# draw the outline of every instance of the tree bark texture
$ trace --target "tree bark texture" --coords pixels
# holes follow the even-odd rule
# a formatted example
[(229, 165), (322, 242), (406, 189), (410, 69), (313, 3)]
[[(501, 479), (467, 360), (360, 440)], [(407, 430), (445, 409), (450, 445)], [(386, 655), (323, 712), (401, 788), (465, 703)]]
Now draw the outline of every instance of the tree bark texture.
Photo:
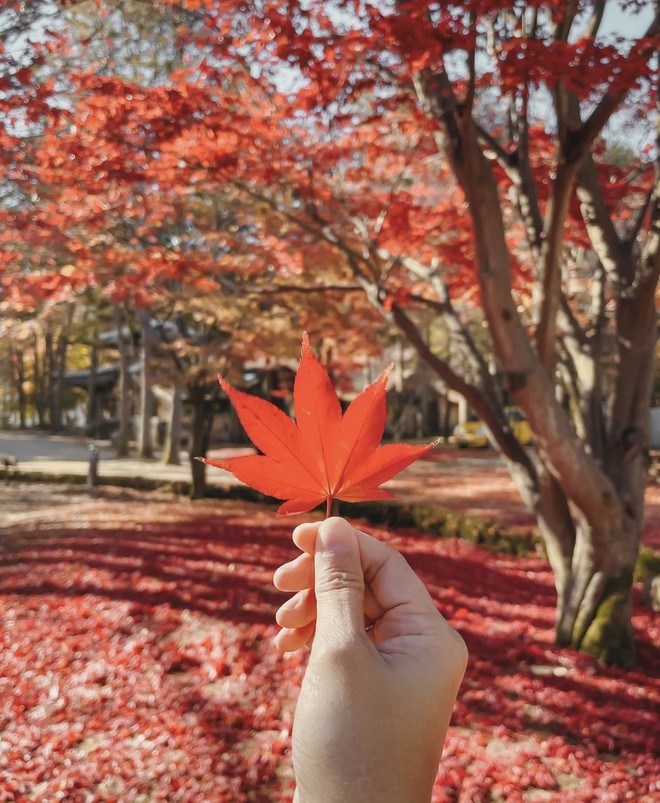
[(32, 348), (33, 399), (37, 417), (37, 425), (41, 428), (46, 428), (48, 420), (48, 396), (46, 384), (46, 373), (44, 369), (43, 351), (40, 347), (40, 338), (36, 332), (33, 335), (31, 344)]
[[(508, 393), (530, 421), (535, 440), (533, 465), (508, 454), (512, 476), (524, 500), (536, 515), (557, 583), (557, 639), (596, 656), (600, 661), (628, 666), (634, 663), (631, 617), (631, 591), (633, 571), (640, 544), (648, 442), (648, 418), (656, 324), (653, 297), (658, 278), (658, 196), (654, 195), (654, 222), (636, 268), (631, 270), (629, 257), (618, 247), (607, 252), (607, 270), (619, 276), (616, 324), (619, 347), (619, 366), (609, 430), (602, 415), (599, 342), (570, 342), (575, 372), (573, 387), (584, 426), (581, 438), (555, 397), (553, 370), (557, 325), (562, 316), (559, 259), (563, 227), (574, 176), (593, 178), (588, 170), (579, 171), (580, 153), (573, 150), (571, 165), (558, 171), (559, 185), (544, 235), (551, 234), (552, 250), (538, 247), (540, 232), (536, 233), (537, 254), (545, 265), (544, 284), (551, 297), (542, 297), (541, 327), (537, 350), (519, 316), (512, 296), (510, 260), (497, 184), (490, 164), (479, 144), (473, 119), (457, 103), (445, 75), (421, 76), (416, 85), (421, 102), (444, 127), (446, 150), (469, 205), (476, 251), (476, 273), (495, 354)], [(582, 192), (583, 209), (589, 209), (588, 227), (595, 238), (600, 200), (594, 187), (590, 193)], [(605, 225), (601, 234), (601, 252), (614, 235)]]

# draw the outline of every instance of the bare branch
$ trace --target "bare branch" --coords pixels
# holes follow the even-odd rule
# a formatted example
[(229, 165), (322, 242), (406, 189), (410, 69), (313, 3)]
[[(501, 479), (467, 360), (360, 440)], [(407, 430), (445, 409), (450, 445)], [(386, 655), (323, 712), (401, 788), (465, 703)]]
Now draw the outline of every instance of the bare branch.
[[(466, 117), (471, 117), (474, 105), (476, 82), (476, 43), (474, 43), (468, 50), (468, 86), (464, 106), (462, 110), (462, 115)], [(470, 19), (469, 30), (470, 34), (476, 37), (476, 28), (477, 16), (475, 12), (471, 12)]]
[(383, 206), (374, 225), (374, 233), (378, 236), (386, 219), (393, 202), (395, 194), (401, 185), (403, 181), (406, 172), (412, 160), (413, 156), (419, 145), (419, 141), (409, 148), (407, 154), (404, 165), (393, 181), (387, 200)]
[[(612, 115), (628, 94), (630, 90), (626, 88), (617, 92), (607, 92), (601, 99), (581, 128), (572, 138), (572, 148), (575, 152), (574, 158), (580, 158), (595, 140)], [(653, 40), (660, 30), (660, 12), (658, 12), (642, 38), (649, 39), (649, 43), (637, 54), (641, 56), (652, 56), (656, 51)]]
[(606, 0), (596, 0), (593, 8), (591, 17), (587, 26), (586, 33), (586, 38), (595, 38), (598, 33), (603, 18), (606, 5)]
[(585, 332), (576, 319), (570, 306), (563, 292), (561, 295), (560, 306), (557, 319), (559, 332), (564, 338), (570, 338), (577, 344), (579, 348), (584, 348), (587, 344), (587, 337)]
[(422, 337), (417, 327), (401, 308), (394, 304), (391, 313), (392, 319), (406, 336), (411, 344), (422, 358), (447, 385), (462, 395), (470, 405), (482, 418), (498, 446), (506, 458), (522, 466), (530, 476), (535, 476), (535, 468), (529, 456), (510, 430), (499, 406), (495, 399), (489, 396), (493, 391), (489, 376), (480, 375), (480, 379), (486, 383), (479, 388), (467, 382), (454, 371), (447, 363), (432, 352)]
[(633, 244), (641, 231), (644, 219), (651, 205), (655, 189), (659, 179), (658, 172), (658, 168), (656, 163), (656, 176), (655, 180), (651, 185), (645, 198), (643, 203), (638, 211), (637, 216), (633, 223), (630, 230), (627, 234), (625, 242), (629, 245)]
[(561, 272), (563, 237), (564, 227), (572, 194), (576, 168), (566, 165), (559, 165), (549, 206), (548, 222), (544, 234), (544, 241), (541, 249), (542, 271), (542, 302), (536, 338), (539, 357), (547, 372), (551, 376), (555, 360), (555, 347), (557, 314), (560, 306), (561, 288)]
[(415, 90), (413, 84), (407, 83), (402, 81), (395, 71), (373, 59), (367, 59), (365, 63), (374, 69), (378, 75), (384, 78), (394, 86), (414, 96)]
[[(429, 114), (443, 125), (447, 135), (446, 151), (454, 170), (457, 179), (463, 190), (467, 192), (466, 176), (464, 170), (464, 161), (462, 157), (462, 152), (464, 145), (464, 132), (461, 128), (459, 109), (459, 104), (452, 84), (444, 68), (437, 71), (426, 70), (416, 74), (414, 81), (418, 98)], [(472, 116), (465, 116), (464, 126), (473, 125)]]
[(516, 154), (508, 151), (501, 145), (495, 137), (484, 129), (479, 123), (475, 122), (475, 129), (478, 139), (485, 149), (485, 156), (490, 157), (488, 151), (492, 152), (493, 157), (507, 173), (511, 178), (511, 173), (515, 173), (517, 160)]
[[(556, 85), (554, 93), (558, 138), (564, 148), (571, 126), (571, 122), (569, 116), (570, 94), (566, 88), (564, 81), (560, 78)], [(554, 38), (556, 42), (567, 42), (577, 9), (577, 0), (570, 0), (563, 7), (563, 16), (555, 28)]]
[(555, 41), (568, 41), (571, 29), (577, 12), (578, 4), (575, 0), (571, 0), (563, 6), (563, 15), (555, 30)]
[(642, 296), (645, 300), (644, 304), (650, 316), (654, 307), (654, 291), (660, 277), (660, 175), (655, 181), (649, 206), (652, 210), (652, 217), (651, 228), (643, 248), (640, 261), (640, 271), (633, 288), (635, 293)]
[(616, 281), (620, 272), (629, 273), (632, 269), (630, 257), (630, 249), (623, 247), (615, 228), (605, 201), (595, 164), (591, 154), (588, 154), (582, 162), (577, 175), (577, 195), (580, 202), (580, 208), (593, 248), (605, 270), (612, 280)]
[(362, 248), (359, 253), (348, 244), (346, 240), (338, 235), (333, 229), (330, 223), (322, 218), (319, 212), (318, 207), (310, 203), (307, 208), (307, 217), (300, 216), (288, 210), (285, 206), (269, 195), (258, 191), (243, 182), (236, 182), (236, 187), (251, 197), (266, 203), (271, 209), (294, 225), (333, 246), (342, 252), (351, 265), (355, 273), (359, 274), (359, 278), (371, 284), (375, 281), (373, 276), (368, 276), (368, 272), (375, 273), (374, 266), (365, 256)]
[(309, 285), (305, 286), (293, 284), (284, 284), (276, 283), (259, 288), (256, 292), (265, 293), (299, 293), (308, 294), (315, 293), (338, 292), (346, 293), (351, 292), (363, 292), (363, 287), (358, 284), (327, 284)]

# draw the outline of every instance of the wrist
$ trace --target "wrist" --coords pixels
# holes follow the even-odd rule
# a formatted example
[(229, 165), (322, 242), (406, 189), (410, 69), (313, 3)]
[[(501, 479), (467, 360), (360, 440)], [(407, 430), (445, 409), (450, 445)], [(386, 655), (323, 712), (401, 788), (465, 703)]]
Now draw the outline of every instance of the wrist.
[(294, 796), (293, 803), (357, 803), (430, 803), (432, 794), (433, 778), (430, 782), (426, 779), (393, 777), (385, 775), (374, 776), (366, 773), (360, 778), (343, 775), (339, 772), (335, 777), (326, 779), (310, 778), (311, 783), (305, 783), (305, 778), (299, 779)]
[(347, 789), (341, 792), (325, 795), (319, 791), (308, 796), (301, 792), (298, 786), (294, 792), (293, 803), (345, 803), (349, 800), (354, 803), (431, 803), (431, 793), (424, 793), (404, 791), (393, 793), (389, 792), (384, 798), (379, 789), (369, 793), (356, 795), (353, 790)]

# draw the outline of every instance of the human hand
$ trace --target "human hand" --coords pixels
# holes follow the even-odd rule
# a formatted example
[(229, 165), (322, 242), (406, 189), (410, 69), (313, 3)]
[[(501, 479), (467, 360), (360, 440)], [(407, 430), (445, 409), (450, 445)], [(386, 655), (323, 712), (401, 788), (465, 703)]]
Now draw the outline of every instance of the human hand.
[(311, 642), (311, 653), (293, 721), (293, 762), (297, 785), (295, 802), (308, 803), (428, 803), (455, 699), (467, 662), (467, 650), (462, 639), (439, 614), (428, 592), (400, 553), (350, 526), (344, 519), (333, 517), (319, 523), (302, 524), (294, 530), (293, 540), (304, 554), (276, 570), (274, 581), (279, 590), (298, 592), (278, 610), (276, 619), (283, 628), (275, 639), (280, 652), (294, 651)]

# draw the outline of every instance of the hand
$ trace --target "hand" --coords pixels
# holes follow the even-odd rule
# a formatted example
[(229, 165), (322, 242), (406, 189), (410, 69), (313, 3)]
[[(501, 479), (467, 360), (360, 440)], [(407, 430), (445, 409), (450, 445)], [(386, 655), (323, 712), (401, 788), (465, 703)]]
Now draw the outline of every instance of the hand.
[(400, 553), (335, 517), (319, 523), (302, 524), (294, 530), (293, 541), (305, 553), (276, 571), (274, 581), (279, 590), (298, 592), (278, 610), (276, 619), (283, 628), (275, 639), (281, 652), (293, 651), (311, 642), (311, 655), (295, 713), (293, 735), (293, 762), (297, 785), (295, 801), (306, 803), (428, 803), (455, 699), (466, 665), (467, 651), (463, 641), (438, 612), (428, 592)]

